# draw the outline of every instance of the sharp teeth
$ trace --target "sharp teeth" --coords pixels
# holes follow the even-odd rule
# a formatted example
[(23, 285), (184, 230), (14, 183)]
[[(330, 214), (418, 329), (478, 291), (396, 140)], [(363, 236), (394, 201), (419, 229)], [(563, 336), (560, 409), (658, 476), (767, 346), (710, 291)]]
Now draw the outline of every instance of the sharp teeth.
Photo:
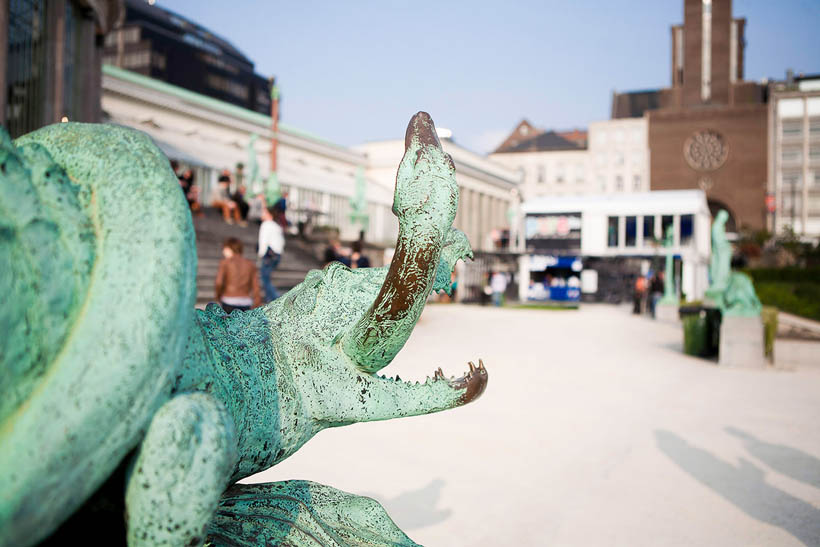
[(396, 375), (395, 380), (396, 381), (401, 381), (401, 379), (399, 375)]

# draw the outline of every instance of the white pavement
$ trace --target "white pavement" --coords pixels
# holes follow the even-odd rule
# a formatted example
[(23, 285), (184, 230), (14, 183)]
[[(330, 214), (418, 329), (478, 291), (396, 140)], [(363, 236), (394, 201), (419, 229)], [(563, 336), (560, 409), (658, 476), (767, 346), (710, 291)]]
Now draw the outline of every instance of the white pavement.
[(588, 305), (576, 312), (429, 305), (403, 352), (384, 373), (408, 379), (423, 379), (441, 365), (447, 376), (462, 374), (468, 361), (483, 357), (490, 379), (484, 396), (464, 408), (422, 417), (357, 425), (324, 431), (287, 461), (253, 478), (257, 481), (307, 479), (380, 500), (396, 522), (413, 540), (428, 546), (678, 546), (820, 545), (820, 366), (791, 371), (722, 369), (709, 362), (681, 354), (681, 326), (633, 316), (624, 308)]

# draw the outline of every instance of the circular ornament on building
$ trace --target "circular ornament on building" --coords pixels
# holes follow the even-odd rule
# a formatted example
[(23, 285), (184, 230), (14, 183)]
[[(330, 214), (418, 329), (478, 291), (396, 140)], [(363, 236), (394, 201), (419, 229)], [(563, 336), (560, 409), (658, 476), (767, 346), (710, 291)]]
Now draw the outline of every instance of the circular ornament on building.
[(694, 169), (702, 171), (712, 171), (721, 167), (725, 162), (728, 156), (728, 147), (722, 135), (712, 130), (704, 130), (695, 133), (686, 140), (683, 152), (687, 163)]

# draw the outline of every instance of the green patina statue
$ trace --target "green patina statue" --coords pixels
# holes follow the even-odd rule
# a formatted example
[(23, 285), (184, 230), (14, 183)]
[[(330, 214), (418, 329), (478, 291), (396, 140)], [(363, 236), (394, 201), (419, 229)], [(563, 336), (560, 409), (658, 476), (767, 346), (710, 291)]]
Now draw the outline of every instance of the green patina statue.
[(671, 225), (667, 227), (663, 244), (666, 251), (664, 281), (664, 293), (659, 302), (661, 304), (669, 304), (677, 306), (679, 302), (675, 289), (674, 276), (674, 265), (673, 252), (672, 248), (674, 243), (674, 227)]
[(255, 146), (259, 136), (255, 133), (250, 136), (247, 146), (249, 173), (245, 184), (251, 194), (256, 195), (262, 192), (259, 176), (259, 168)]
[(744, 273), (731, 271), (732, 249), (725, 232), (725, 225), (729, 217), (727, 210), (720, 210), (716, 216), (712, 226), (712, 252), (709, 271), (711, 283), (705, 294), (705, 298), (708, 303), (720, 309), (724, 316), (732, 316), (751, 317), (760, 315), (762, 307), (754, 289), (751, 279)]
[(367, 231), (369, 224), (369, 215), (367, 211), (366, 190), (366, 184), (363, 167), (359, 166), (356, 171), (354, 196), (349, 201), (351, 209), (349, 217), (352, 223), (358, 223), (361, 227), (362, 232)]
[(415, 545), (374, 501), (306, 481), (245, 485), (236, 481), (282, 462), (322, 429), (360, 422), (424, 414), (457, 407), (476, 399), (485, 389), (488, 374), (481, 363), (459, 378), (446, 379), (440, 369), (422, 385), (376, 375), (390, 363), (408, 339), (431, 290), (448, 290), (455, 261), (472, 255), (466, 236), (451, 227), (457, 208), (458, 192), (452, 159), (442, 151), (430, 116), (421, 112), (412, 118), (405, 137), (406, 151), (398, 169), (393, 208), (401, 226), (394, 256), (389, 268), (351, 270), (339, 263), (309, 273), (302, 284), (266, 307), (226, 315), (217, 305), (194, 311), (196, 259), (192, 220), (167, 160), (143, 133), (115, 126), (68, 123), (49, 126), (11, 142), (5, 134), (0, 139), (0, 289), (7, 297), (0, 311), (0, 546), (34, 545), (48, 536), (124, 469), (123, 480), (113, 485), (126, 510), (124, 530), (129, 545)]

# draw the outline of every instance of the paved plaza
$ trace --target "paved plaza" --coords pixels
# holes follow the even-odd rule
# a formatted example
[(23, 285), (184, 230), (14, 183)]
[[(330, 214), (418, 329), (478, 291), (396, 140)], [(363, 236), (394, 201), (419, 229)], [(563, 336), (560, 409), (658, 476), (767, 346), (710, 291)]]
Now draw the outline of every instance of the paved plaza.
[(489, 370), (489, 388), (477, 402), (460, 409), (429, 416), (351, 426), (322, 432), (294, 456), (253, 480), (308, 479), (378, 499), (408, 536), (427, 546), (549, 546), (820, 545), (820, 363), (791, 371), (725, 369), (681, 353), (681, 327), (631, 315), (625, 307), (590, 305), (576, 311), (503, 309), (430, 304), (404, 350), (384, 373), (422, 380), (441, 365), (446, 375), (461, 375), (469, 361), (482, 357)]

